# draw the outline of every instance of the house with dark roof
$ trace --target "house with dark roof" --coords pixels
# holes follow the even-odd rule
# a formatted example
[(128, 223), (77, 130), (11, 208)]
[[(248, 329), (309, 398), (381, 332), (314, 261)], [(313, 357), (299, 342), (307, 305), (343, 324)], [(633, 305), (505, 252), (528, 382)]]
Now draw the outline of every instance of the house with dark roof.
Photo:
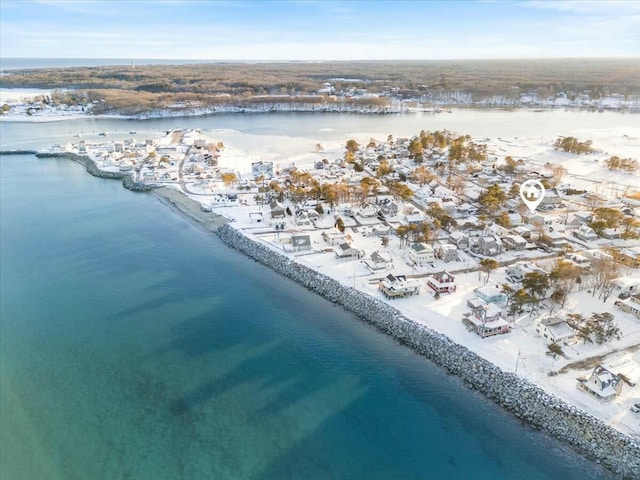
[(435, 260), (435, 255), (434, 251), (432, 247), (424, 243), (415, 243), (411, 245), (409, 252), (409, 256), (413, 264), (421, 266), (427, 265)]
[(291, 243), (294, 250), (295, 251), (311, 250), (312, 247), (311, 242), (310, 235), (306, 234), (300, 234), (298, 235), (292, 235), (291, 239)]
[(270, 204), (270, 214), (272, 219), (279, 218), (285, 218), (286, 214), (286, 210), (280, 202), (274, 201)]
[(391, 256), (388, 252), (382, 252), (374, 251), (369, 257), (364, 260), (365, 265), (370, 269), (374, 271), (381, 270), (390, 269), (393, 265), (393, 260)]
[(360, 258), (365, 255), (362, 250), (354, 248), (346, 242), (338, 245), (334, 247), (334, 251), (337, 258)]
[(397, 275), (389, 274), (379, 281), (379, 289), (387, 299), (401, 298), (419, 294), (420, 286), (418, 280), (414, 279), (408, 279), (403, 275)]

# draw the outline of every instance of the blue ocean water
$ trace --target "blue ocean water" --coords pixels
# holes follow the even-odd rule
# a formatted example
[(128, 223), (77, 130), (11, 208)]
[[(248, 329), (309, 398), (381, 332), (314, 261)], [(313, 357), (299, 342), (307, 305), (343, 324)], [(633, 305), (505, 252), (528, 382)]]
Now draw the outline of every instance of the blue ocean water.
[(153, 194), (136, 194), (122, 189), (119, 182), (95, 179), (69, 160), (14, 156), (0, 156), (0, 479), (301, 479), (569, 479), (608, 478), (607, 473), (547, 436), (534, 431), (426, 361), (331, 304), (221, 244), (212, 234), (202, 231), (160, 203)]

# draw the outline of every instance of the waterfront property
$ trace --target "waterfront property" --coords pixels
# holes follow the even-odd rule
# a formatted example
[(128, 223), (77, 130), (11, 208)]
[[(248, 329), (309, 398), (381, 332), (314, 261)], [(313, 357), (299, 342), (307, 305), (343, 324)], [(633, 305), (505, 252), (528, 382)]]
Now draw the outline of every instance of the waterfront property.
[(601, 402), (612, 401), (622, 390), (623, 382), (621, 378), (599, 364), (588, 378), (582, 378), (578, 379), (577, 388), (589, 394)]
[(434, 274), (427, 279), (427, 284), (436, 294), (447, 293), (452, 293), (456, 291), (455, 277), (447, 271), (443, 271)]
[(392, 299), (401, 298), (419, 294), (420, 286), (418, 281), (414, 279), (407, 279), (407, 277), (403, 275), (398, 275), (388, 274), (387, 276), (379, 281), (379, 289), (387, 299)]
[(496, 335), (505, 334), (510, 332), (510, 325), (502, 318), (501, 311), (495, 305), (483, 303), (476, 306), (469, 312), (464, 312), (462, 320), (469, 330), (475, 332), (480, 336), (484, 338)]
[(391, 256), (388, 252), (384, 252), (374, 251), (369, 257), (364, 260), (366, 266), (373, 271), (391, 269), (393, 265), (393, 260)]
[(548, 316), (537, 319), (534, 323), (536, 332), (548, 343), (569, 344), (575, 342), (576, 338), (575, 331), (569, 326), (565, 320), (559, 317), (552, 316)]

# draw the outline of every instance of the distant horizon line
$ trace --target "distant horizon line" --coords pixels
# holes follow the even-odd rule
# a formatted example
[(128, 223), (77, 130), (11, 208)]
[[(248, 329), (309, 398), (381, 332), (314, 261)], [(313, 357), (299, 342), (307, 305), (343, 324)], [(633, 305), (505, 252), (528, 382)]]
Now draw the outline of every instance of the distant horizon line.
[(337, 62), (341, 63), (346, 62), (401, 62), (424, 61), (467, 61), (490, 60), (605, 60), (613, 60), (640, 59), (640, 55), (634, 56), (574, 56), (552, 57), (535, 56), (533, 57), (488, 57), (466, 58), (408, 58), (400, 59), (382, 58), (327, 59), (270, 59), (266, 60), (254, 59), (230, 59), (200, 58), (167, 58), (145, 57), (28, 57), (0, 57), (0, 61), (5, 60), (121, 60), (132, 61), (141, 60), (164, 61), (229, 62), (279, 63), (284, 62), (307, 63)]

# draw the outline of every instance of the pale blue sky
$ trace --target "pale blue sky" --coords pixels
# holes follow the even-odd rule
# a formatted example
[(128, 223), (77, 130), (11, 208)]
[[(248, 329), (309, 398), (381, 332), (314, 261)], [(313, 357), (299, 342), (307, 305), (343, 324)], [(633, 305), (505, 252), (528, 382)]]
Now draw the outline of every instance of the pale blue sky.
[(160, 1), (0, 0), (0, 57), (173, 59), (244, 60), (327, 60), (597, 57), (640, 57), (640, 0), (579, 1), (575, 0), (507, 1), (337, 1), (305, 0), (295, 1), (170, 0)]

